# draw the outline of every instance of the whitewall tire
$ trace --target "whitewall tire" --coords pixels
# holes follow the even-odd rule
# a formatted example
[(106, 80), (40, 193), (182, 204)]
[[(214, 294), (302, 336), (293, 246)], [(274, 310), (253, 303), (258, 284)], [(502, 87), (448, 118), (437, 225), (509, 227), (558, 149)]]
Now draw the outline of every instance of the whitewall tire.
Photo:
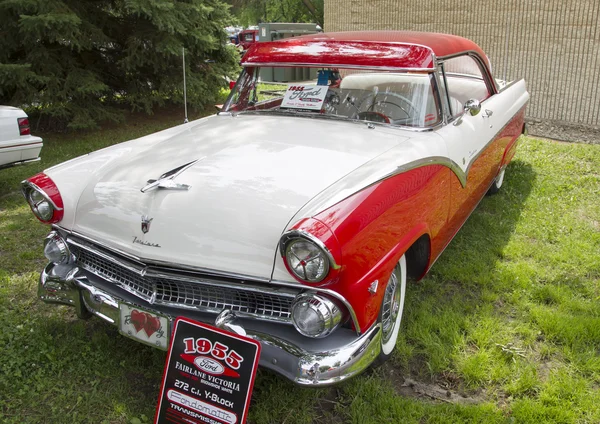
[(405, 298), (407, 273), (406, 268), (406, 259), (404, 254), (392, 273), (385, 288), (384, 295), (379, 314), (379, 322), (381, 325), (381, 352), (376, 362), (381, 363), (389, 358), (396, 345), (400, 328)]
[(489, 189), (487, 194), (490, 195), (495, 194), (499, 192), (504, 180), (506, 167), (503, 167), (498, 174)]

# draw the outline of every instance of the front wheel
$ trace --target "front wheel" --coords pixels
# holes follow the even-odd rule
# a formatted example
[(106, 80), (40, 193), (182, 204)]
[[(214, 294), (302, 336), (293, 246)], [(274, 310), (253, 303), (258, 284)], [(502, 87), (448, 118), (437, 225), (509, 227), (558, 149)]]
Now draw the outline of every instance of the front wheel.
[(379, 314), (379, 322), (381, 326), (381, 351), (379, 357), (375, 360), (374, 365), (377, 366), (389, 359), (397, 341), (401, 322), (405, 298), (407, 273), (406, 270), (406, 260), (405, 255), (403, 255), (391, 275), (386, 286), (382, 303)]

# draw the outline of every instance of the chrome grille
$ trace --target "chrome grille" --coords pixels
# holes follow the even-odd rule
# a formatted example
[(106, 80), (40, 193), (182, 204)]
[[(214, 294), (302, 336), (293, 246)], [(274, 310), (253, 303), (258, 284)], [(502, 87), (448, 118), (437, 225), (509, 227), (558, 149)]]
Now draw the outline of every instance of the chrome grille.
[(179, 308), (193, 308), (201, 311), (218, 313), (225, 309), (229, 309), (242, 315), (248, 315), (267, 320), (291, 322), (291, 303), (300, 290), (281, 290), (245, 284), (241, 287), (229, 287), (227, 282), (222, 282), (199, 277), (194, 277), (192, 282), (187, 275), (184, 281), (175, 275), (165, 278), (146, 275), (142, 276), (139, 272), (144, 268), (136, 265), (126, 266), (119, 259), (113, 258), (106, 252), (98, 253), (71, 240), (70, 249), (75, 256), (80, 267), (113, 283), (133, 294), (149, 302)]
[(146, 300), (150, 299), (154, 291), (152, 287), (152, 283), (138, 274), (126, 268), (78, 247), (70, 246), (71, 251), (77, 257), (79, 265), (85, 269), (117, 284), (129, 287), (133, 293), (139, 295)]

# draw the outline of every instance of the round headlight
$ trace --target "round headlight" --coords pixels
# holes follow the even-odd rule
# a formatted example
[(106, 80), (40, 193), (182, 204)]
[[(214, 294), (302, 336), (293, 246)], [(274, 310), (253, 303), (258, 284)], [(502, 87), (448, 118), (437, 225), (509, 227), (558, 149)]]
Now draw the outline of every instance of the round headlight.
[(287, 263), (291, 271), (300, 279), (309, 282), (320, 282), (326, 277), (329, 271), (329, 259), (323, 250), (314, 243), (306, 239), (300, 238), (290, 240), (285, 247), (285, 255)]
[(306, 293), (298, 296), (294, 301), (292, 308), (292, 321), (294, 326), (302, 335), (313, 338), (320, 338), (328, 335), (337, 328), (341, 321), (342, 315), (340, 308), (334, 303), (328, 299), (314, 294)]
[(42, 222), (48, 224), (55, 223), (61, 221), (64, 215), (64, 204), (58, 188), (51, 178), (43, 173), (39, 173), (21, 182), (21, 190), (34, 215)]
[(44, 254), (47, 259), (51, 262), (59, 264), (67, 263), (70, 261), (71, 255), (67, 244), (57, 231), (51, 231), (46, 238), (44, 244)]
[(34, 214), (39, 218), (44, 221), (48, 221), (52, 218), (54, 213), (54, 209), (53, 205), (49, 202), (47, 198), (43, 196), (41, 192), (31, 187), (30, 187), (27, 194), (26, 198)]

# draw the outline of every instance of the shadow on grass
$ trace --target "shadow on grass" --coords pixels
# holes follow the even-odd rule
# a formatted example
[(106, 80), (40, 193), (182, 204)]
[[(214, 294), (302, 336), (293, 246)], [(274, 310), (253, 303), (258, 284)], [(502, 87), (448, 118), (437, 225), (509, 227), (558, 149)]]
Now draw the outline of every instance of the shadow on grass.
[[(503, 186), (499, 194), (485, 197), (425, 278), (419, 282), (407, 285), (407, 295), (402, 326), (392, 365), (403, 374), (416, 376), (424, 380), (441, 379), (449, 387), (461, 386), (463, 377), (453, 371), (453, 359), (458, 350), (476, 348), (468, 344), (473, 324), (502, 304), (501, 294), (511, 282), (500, 279), (497, 268), (504, 256), (504, 250), (515, 230), (525, 203), (531, 192), (536, 176), (531, 164), (515, 159), (508, 168)], [(477, 337), (493, 339), (495, 326), (491, 325), (489, 329), (479, 327)]]

